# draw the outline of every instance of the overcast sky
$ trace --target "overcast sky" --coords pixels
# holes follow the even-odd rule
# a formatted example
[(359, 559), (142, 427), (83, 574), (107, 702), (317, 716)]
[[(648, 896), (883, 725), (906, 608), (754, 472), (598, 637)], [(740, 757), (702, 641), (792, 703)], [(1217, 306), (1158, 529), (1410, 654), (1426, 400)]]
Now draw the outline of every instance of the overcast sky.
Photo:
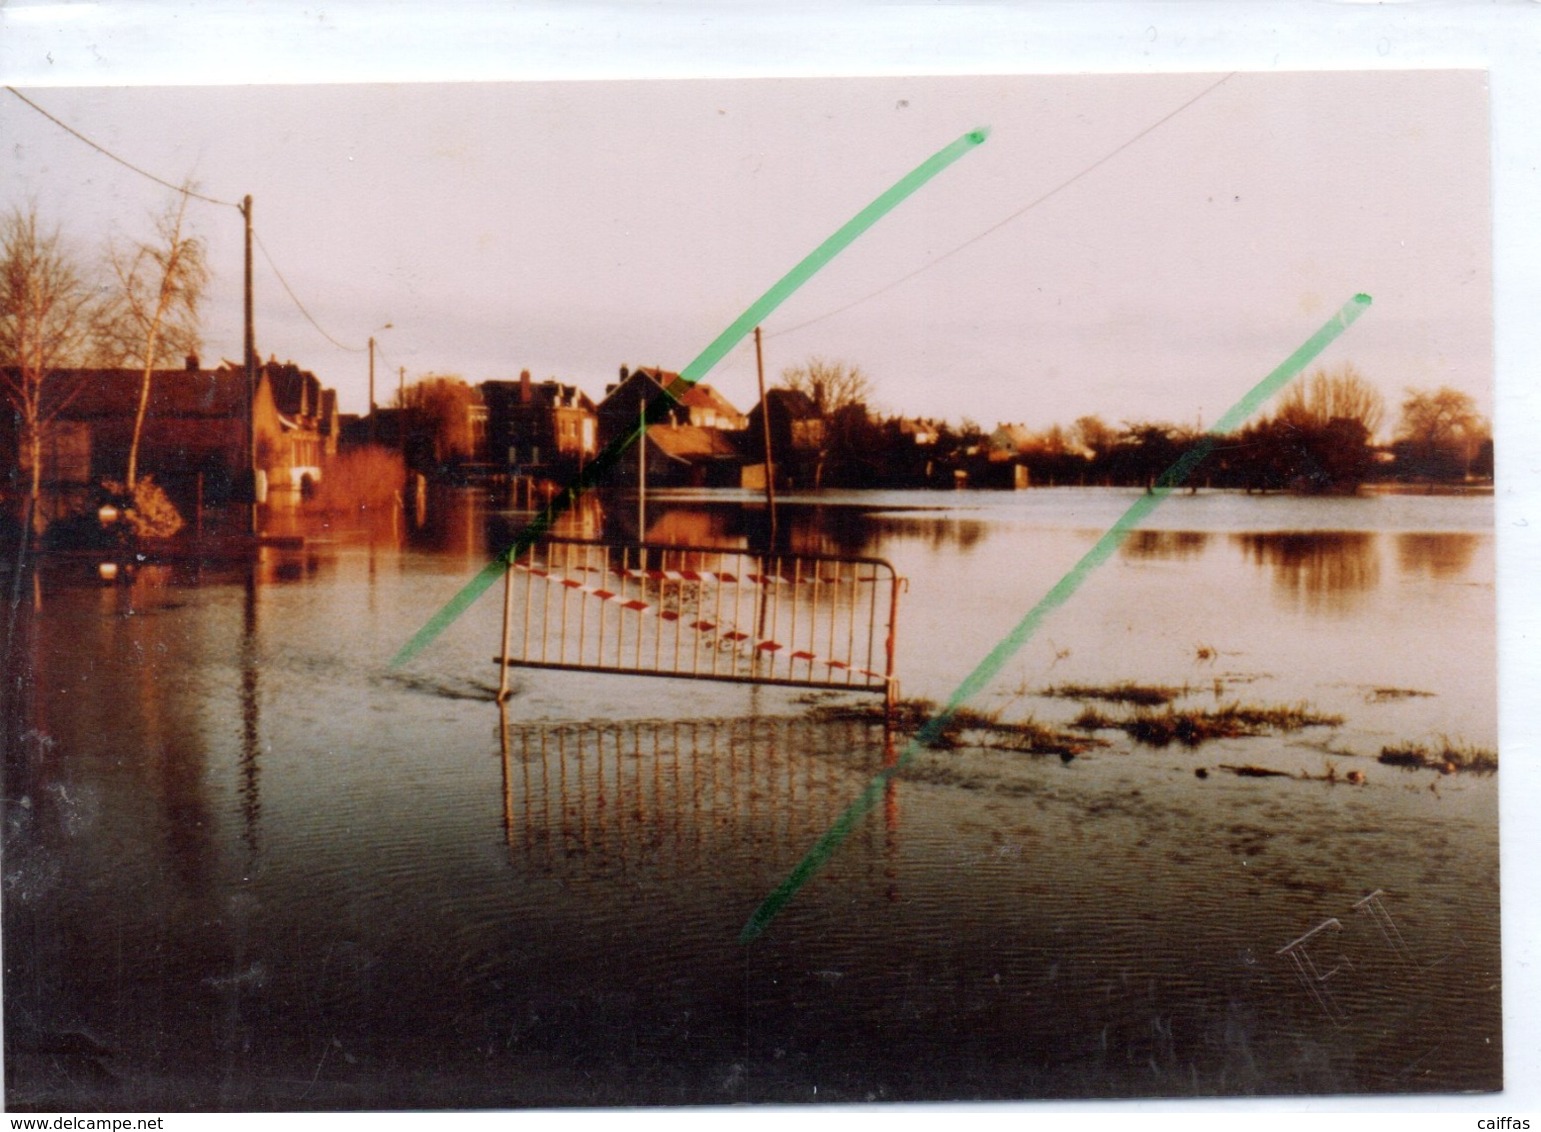
[[(576, 382), (597, 399), (622, 363), (679, 369), (803, 255), (916, 164), (972, 127), (990, 126), (990, 140), (935, 178), (805, 285), (765, 322), (767, 378), (815, 354), (860, 365), (882, 411), (1044, 426), (1093, 412), (1110, 420), (1212, 421), (1358, 291), (1375, 305), (1322, 359), (1327, 366), (1350, 362), (1385, 391), (1392, 416), (1406, 387), (1457, 386), (1491, 413), (1493, 335), (1487, 77), (1471, 70), (1301, 74), (1176, 75), (24, 90), (43, 107), (130, 163), (228, 202), (252, 193), (257, 234), (302, 304), (345, 352), (312, 328), (258, 250), (255, 330), (259, 350), (313, 369), (356, 412), (366, 404), (368, 336), (378, 337), (378, 400), (389, 400), (398, 367), (480, 380), (532, 373)], [(174, 194), (103, 157), (7, 93), (0, 101), (5, 166), (0, 205), (36, 205), (90, 260), (108, 240), (140, 237)], [(205, 361), (240, 357), (242, 226), (235, 208), (194, 203), (190, 217), (214, 268), (205, 316)], [(753, 343), (745, 341), (707, 378), (744, 410), (756, 400)], [(1030, 203), (1099, 162), (1104, 162), (1036, 207)]]

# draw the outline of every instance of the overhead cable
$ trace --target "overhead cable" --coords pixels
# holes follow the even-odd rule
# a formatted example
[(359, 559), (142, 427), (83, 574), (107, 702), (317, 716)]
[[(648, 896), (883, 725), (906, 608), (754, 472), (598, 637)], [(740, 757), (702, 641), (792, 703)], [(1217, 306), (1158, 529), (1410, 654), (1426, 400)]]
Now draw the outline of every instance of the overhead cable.
[(1232, 71), (1095, 161), (988, 228), (946, 252), (928, 261), (913, 271), (866, 295), (828, 312), (792, 326), (765, 334), (764, 338), (771, 339), (792, 333), (850, 310), (896, 288), (990, 235), (1082, 179), (1174, 118), (1211, 93), (1234, 76), (1237, 72)]
[(240, 204), (207, 196), (194, 191), (185, 185), (176, 185), (145, 170), (120, 157), (56, 117), (11, 86), (4, 88), (44, 117), (93, 149), (117, 163), (158, 184), (177, 192), (211, 204), (240, 209)]

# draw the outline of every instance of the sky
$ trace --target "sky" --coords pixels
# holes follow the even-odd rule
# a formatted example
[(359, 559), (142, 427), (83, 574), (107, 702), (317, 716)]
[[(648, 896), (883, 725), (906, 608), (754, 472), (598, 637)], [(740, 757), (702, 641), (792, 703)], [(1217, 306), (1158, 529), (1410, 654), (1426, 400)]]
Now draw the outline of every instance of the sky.
[[(473, 382), (531, 374), (575, 382), (597, 400), (622, 364), (681, 369), (756, 298), (841, 224), (935, 151), (979, 125), (990, 137), (873, 227), (764, 321), (766, 380), (815, 356), (860, 366), (881, 412), (1045, 427), (1091, 413), (1110, 421), (1210, 423), (1359, 291), (1372, 295), (1373, 309), (1320, 359), (1329, 368), (1350, 362), (1385, 393), (1390, 426), (1407, 388), (1457, 387), (1492, 414), (1493, 303), (1487, 75), (1477, 70), (1354, 72), (163, 87), (19, 88), (44, 109), (138, 169), (228, 203), (190, 205), (213, 272), (203, 316), (205, 363), (241, 356), (242, 195), (254, 197), (257, 350), (315, 371), (355, 413), (367, 405), (369, 337), (377, 339), (377, 400), (387, 404), (399, 379), (452, 373)], [(176, 194), (95, 151), (9, 93), (0, 93), (0, 208), (36, 206), (95, 271), (108, 241), (144, 238)], [(746, 339), (706, 379), (744, 410), (757, 400), (753, 343)]]

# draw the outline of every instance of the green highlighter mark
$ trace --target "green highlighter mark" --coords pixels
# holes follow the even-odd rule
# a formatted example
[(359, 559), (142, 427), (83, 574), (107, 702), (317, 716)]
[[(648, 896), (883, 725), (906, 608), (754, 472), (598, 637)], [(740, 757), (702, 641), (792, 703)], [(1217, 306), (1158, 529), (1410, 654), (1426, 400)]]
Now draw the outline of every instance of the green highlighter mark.
[[(707, 374), (735, 345), (823, 267), (895, 207), (954, 162), (986, 140), (989, 130), (981, 128), (968, 132), (926, 160), (869, 204), (774, 284), (679, 373), (679, 379), (650, 402), (645, 411), (646, 423), (661, 421), (686, 390)], [(582, 493), (602, 480), (642, 435), (646, 424), (640, 423), (611, 443), (587, 466), (583, 473), (548, 505), (519, 536), (515, 543), (481, 570), (403, 646), (390, 663), (393, 667), (403, 664), (431, 643), (501, 576), (507, 564), (516, 560), (548, 531), (555, 519), (571, 507)]]
[(1178, 460), (1160, 477), (1149, 494), (1141, 496), (966, 677), (941, 710), (919, 730), (894, 763), (876, 775), (778, 887), (757, 908), (740, 933), (740, 942), (749, 943), (759, 937), (778, 913), (835, 852), (848, 835), (883, 796), (886, 784), (920, 751), (940, 735), (956, 712), (990, 683), (1036, 631), (1049, 614), (1067, 601), (1088, 576), (1112, 555), (1130, 532), (1182, 483), (1222, 436), (1235, 430), (1337, 338), (1370, 306), (1371, 297), (1359, 293), (1279, 366), (1245, 394), (1207, 432), (1202, 443)]

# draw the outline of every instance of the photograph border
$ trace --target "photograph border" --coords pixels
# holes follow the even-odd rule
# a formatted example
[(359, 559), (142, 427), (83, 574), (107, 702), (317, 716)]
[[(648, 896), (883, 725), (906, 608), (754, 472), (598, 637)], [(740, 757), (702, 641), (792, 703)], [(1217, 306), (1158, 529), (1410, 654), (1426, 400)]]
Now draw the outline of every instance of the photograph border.
[[(320, 8), (288, 3), (129, 3), (73, 6), (20, 0), (0, 7), (0, 75), (8, 86), (43, 88), (52, 86), (571, 80), (1042, 73), (1481, 69), (1490, 75), (1494, 217), (1494, 422), (1497, 456), (1495, 514), (1498, 566), (1500, 740), (1506, 761), (1500, 803), (1506, 1090), (1488, 1097), (1332, 1097), (1335, 1112), (1509, 1112), (1541, 1109), (1541, 890), (1532, 871), (1541, 854), (1541, 782), (1529, 709), (1541, 676), (1534, 640), (1540, 628), (1534, 582), (1541, 568), (1541, 471), (1525, 446), (1541, 421), (1541, 219), (1541, 80), (1538, 6), (1524, 3), (1427, 8), (1418, 5), (1033, 3), (897, 7), (851, 2), (781, 9), (696, 2), (632, 5), (616, 0), (578, 6), (447, 3), (425, 19), (421, 7), (347, 0)], [(1294, 1112), (1322, 1099), (1285, 1097), (1256, 1101), (1027, 1102), (990, 1108), (1030, 1112)]]

